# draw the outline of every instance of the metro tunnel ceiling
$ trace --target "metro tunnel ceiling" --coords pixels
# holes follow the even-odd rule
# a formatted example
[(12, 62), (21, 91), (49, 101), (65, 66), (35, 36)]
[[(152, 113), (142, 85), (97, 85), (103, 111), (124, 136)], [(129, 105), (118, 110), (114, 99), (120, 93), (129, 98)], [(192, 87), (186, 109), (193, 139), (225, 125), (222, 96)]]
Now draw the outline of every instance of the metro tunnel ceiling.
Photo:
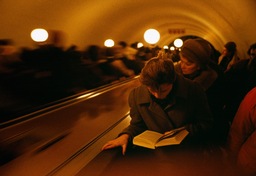
[(231, 0), (213, 0), (209, 1), (203, 0), (183, 0), (179, 1), (173, 0), (147, 0), (142, 1), (128, 0), (116, 1), (118, 0), (63, 0), (28, 0), (24, 1), (12, 0), (2, 0), (0, 3), (1, 19), (0, 39), (12, 39), (17, 46), (34, 46), (29, 33), (35, 28), (43, 28), (49, 30), (61, 30), (65, 35), (65, 45), (68, 46), (73, 44), (83, 49), (87, 46), (93, 44), (102, 46), (105, 40), (110, 38), (117, 42), (122, 40), (128, 43), (139, 42), (145, 43), (143, 36), (144, 32), (150, 28), (154, 28), (160, 32), (161, 37), (157, 45), (162, 46), (167, 45), (175, 39), (182, 36), (191, 35), (200, 37), (209, 41), (216, 49), (221, 50), (224, 44), (229, 41), (236, 41), (240, 55), (246, 55), (247, 47), (256, 41), (255, 29), (256, 25), (255, 21), (256, 13), (255, 9), (256, 5), (256, 1), (252, 0), (241, 0), (237, 1)]

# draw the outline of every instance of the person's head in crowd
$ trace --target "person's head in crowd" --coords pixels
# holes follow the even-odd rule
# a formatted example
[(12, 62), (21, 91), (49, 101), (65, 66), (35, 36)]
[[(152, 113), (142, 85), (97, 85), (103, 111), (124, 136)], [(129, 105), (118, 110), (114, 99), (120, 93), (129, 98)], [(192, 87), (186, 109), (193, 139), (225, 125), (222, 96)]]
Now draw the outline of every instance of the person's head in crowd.
[(210, 61), (211, 53), (212, 50), (210, 45), (207, 41), (197, 38), (199, 39), (189, 39), (185, 41), (181, 49), (180, 55), (181, 67), (182, 73), (185, 75), (189, 75), (194, 74), (199, 71), (202, 70), (206, 70)]
[(172, 60), (167, 57), (167, 55), (162, 52), (159, 52), (158, 56), (156, 57), (151, 58), (145, 65), (141, 72), (140, 77), (140, 81), (143, 85), (147, 86), (148, 89), (152, 95), (159, 99), (164, 99), (170, 92), (172, 90), (173, 84), (176, 78), (176, 75), (174, 67)]
[(250, 46), (247, 52), (247, 53), (250, 57), (250, 59), (252, 59), (256, 58), (256, 43), (255, 43), (251, 45)]
[(237, 49), (236, 48), (236, 43), (232, 41), (228, 42), (224, 45), (224, 48), (222, 54), (228, 57), (233, 57), (233, 56), (235, 53)]
[(124, 41), (119, 41), (118, 44), (119, 45), (123, 48), (127, 47), (127, 43)]

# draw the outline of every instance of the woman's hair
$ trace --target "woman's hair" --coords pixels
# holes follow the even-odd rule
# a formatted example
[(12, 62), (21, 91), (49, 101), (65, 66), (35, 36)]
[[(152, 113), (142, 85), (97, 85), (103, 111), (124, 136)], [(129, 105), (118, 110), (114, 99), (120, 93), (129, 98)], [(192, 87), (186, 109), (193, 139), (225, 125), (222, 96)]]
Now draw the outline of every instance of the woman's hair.
[(256, 43), (252, 43), (254, 44), (250, 45), (249, 50), (248, 48), (247, 53), (249, 56), (252, 48), (253, 50), (256, 49)]
[(161, 84), (165, 84), (165, 83), (169, 84), (173, 84), (173, 83), (175, 80), (176, 76), (174, 66), (172, 60), (167, 57), (167, 55), (160, 51), (157, 57), (154, 57), (147, 61), (147, 62), (141, 72), (140, 77), (140, 82), (145, 85), (152, 88), (153, 89), (157, 90)]

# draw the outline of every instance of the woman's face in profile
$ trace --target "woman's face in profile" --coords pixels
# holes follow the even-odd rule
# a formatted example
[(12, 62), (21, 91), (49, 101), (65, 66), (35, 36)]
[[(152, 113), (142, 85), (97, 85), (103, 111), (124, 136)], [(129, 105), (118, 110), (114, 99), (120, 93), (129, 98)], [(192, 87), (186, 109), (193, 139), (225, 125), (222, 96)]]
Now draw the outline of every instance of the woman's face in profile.
[(172, 90), (173, 84), (169, 84), (165, 83), (167, 84), (162, 84), (160, 85), (158, 90), (152, 89), (151, 87), (147, 87), (149, 91), (155, 98), (159, 99), (163, 99), (167, 97), (167, 96), (170, 92)]
[(194, 73), (201, 68), (199, 66), (197, 63), (189, 61), (189, 60), (184, 57), (181, 57), (180, 59), (181, 69), (183, 74), (185, 75), (189, 75)]

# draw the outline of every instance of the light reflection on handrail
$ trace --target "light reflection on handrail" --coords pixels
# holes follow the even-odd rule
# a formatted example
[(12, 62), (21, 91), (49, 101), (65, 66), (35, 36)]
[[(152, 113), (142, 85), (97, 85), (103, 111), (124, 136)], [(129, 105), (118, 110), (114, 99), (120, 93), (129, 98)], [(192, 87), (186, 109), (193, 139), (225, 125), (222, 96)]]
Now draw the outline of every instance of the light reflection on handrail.
[(86, 98), (87, 99), (95, 97), (103, 93), (87, 93), (89, 94), (85, 94), (78, 97), (75, 99), (81, 99)]

